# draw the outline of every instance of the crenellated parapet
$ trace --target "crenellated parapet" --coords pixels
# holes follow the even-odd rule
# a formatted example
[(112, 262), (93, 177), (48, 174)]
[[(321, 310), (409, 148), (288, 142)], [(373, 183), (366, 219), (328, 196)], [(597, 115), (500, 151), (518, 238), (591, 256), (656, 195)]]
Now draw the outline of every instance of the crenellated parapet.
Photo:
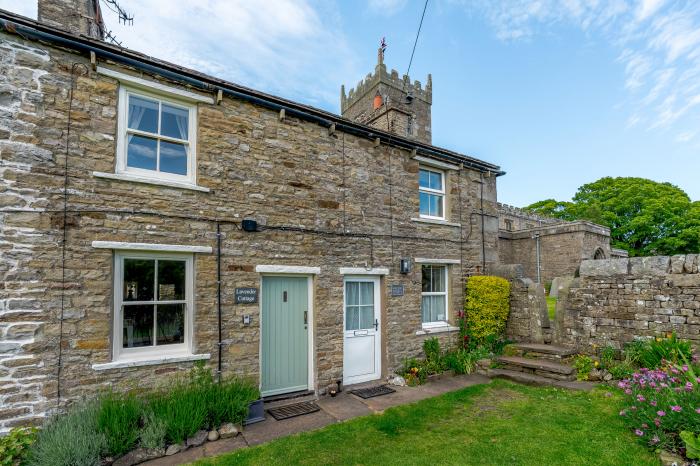
[(509, 219), (518, 220), (518, 223), (523, 222), (522, 226), (518, 224), (513, 225), (514, 230), (526, 229), (531, 221), (533, 227), (565, 223), (565, 220), (542, 216), (523, 209), (508, 204), (498, 203), (499, 216), (502, 220)]
[(411, 82), (410, 78), (407, 74), (400, 77), (398, 72), (394, 69), (388, 72), (385, 64), (381, 63), (375, 67), (375, 73), (368, 73), (365, 78), (359, 81), (355, 87), (350, 89), (346, 94), (345, 85), (341, 86), (341, 113), (345, 112), (348, 108), (365, 97), (370, 92), (375, 92), (379, 85), (382, 84), (404, 94), (409, 94), (415, 99), (421, 100), (428, 104), (432, 104), (432, 77), (429, 73), (425, 86), (418, 80)]

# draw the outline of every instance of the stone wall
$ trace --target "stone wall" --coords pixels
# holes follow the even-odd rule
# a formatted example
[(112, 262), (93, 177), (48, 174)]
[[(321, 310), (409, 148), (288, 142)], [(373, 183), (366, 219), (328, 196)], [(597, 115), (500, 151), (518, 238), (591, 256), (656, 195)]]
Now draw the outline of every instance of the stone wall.
[(543, 286), (534, 282), (528, 278), (524, 278), (524, 270), (522, 265), (493, 265), (488, 268), (489, 274), (508, 279), (511, 285), (510, 298), (510, 310), (506, 327), (506, 338), (512, 341), (519, 342), (542, 343), (549, 342), (550, 336), (550, 324)]
[[(163, 382), (163, 375), (190, 368), (192, 363), (174, 363), (95, 371), (91, 365), (112, 361), (113, 251), (91, 247), (95, 240), (209, 246), (216, 250), (216, 224), (222, 227), (223, 372), (259, 376), (259, 306), (233, 304), (234, 287), (261, 286), (256, 264), (319, 266), (321, 271), (314, 279), (314, 388), (320, 392), (343, 375), (343, 278), (338, 267), (387, 267), (390, 271), (381, 283), (384, 289), (384, 374), (400, 365), (405, 357), (421, 354), (421, 277), (419, 263), (406, 276), (398, 272), (399, 259), (420, 257), (450, 260), (449, 314), (452, 320), (463, 304), (462, 278), (497, 259), (496, 177), (484, 177), (485, 230), (479, 217), (480, 173), (471, 170), (447, 171), (449, 224), (438, 225), (411, 220), (418, 214), (418, 164), (407, 152), (339, 131), (330, 136), (327, 128), (294, 118), (279, 119), (279, 113), (225, 96), (220, 105), (198, 104), (197, 182), (206, 192), (99, 177), (96, 172), (114, 173), (118, 81), (92, 71), (88, 57), (0, 33), (0, 97), (0, 349), (0, 432), (15, 426), (41, 422), (49, 409), (108, 387), (153, 386)], [(214, 368), (217, 354), (216, 254), (195, 255), (194, 352), (213, 356), (209, 363)], [(250, 234), (239, 228), (243, 218), (256, 218), (261, 230)], [(403, 297), (389, 297), (388, 288), (397, 283), (405, 286)], [(101, 63), (132, 74), (136, 72), (113, 63)], [(241, 324), (244, 313), (252, 316), (251, 326)], [(64, 192), (67, 196), (67, 222), (63, 222)], [(64, 230), (66, 235), (65, 262), (61, 261)], [(72, 109), (66, 161), (69, 105)], [(447, 346), (450, 334), (438, 334)], [(70, 102), (71, 69), (75, 80)], [(482, 237), (487, 255), (482, 259)]]
[(500, 229), (499, 234), (499, 262), (509, 264), (522, 264), (524, 268), (524, 275), (532, 280), (537, 281), (537, 240), (535, 236), (539, 236), (540, 250), (540, 275), (542, 284), (550, 282), (556, 277), (574, 276), (575, 272), (582, 260), (595, 258), (597, 252), (606, 258), (610, 258), (611, 254), (609, 229), (589, 222), (580, 221), (548, 225), (528, 230), (510, 232)]
[(698, 255), (690, 255), (642, 257), (593, 261), (585, 261), (581, 264), (580, 278), (572, 280), (567, 290), (568, 295), (560, 298), (561, 308), (569, 322), (560, 337), (563, 343), (574, 345), (583, 350), (589, 350), (593, 344), (600, 346), (610, 344), (618, 348), (637, 337), (654, 337), (675, 331), (680, 338), (689, 339), (696, 344), (700, 343), (700, 275), (698, 271)]

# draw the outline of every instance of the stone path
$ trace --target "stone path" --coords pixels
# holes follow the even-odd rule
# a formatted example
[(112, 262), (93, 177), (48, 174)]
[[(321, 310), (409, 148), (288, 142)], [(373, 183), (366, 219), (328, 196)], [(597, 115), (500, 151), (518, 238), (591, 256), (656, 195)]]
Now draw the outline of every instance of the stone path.
[(297, 433), (318, 429), (331, 424), (374, 413), (379, 413), (391, 407), (411, 403), (477, 384), (489, 383), (490, 379), (481, 375), (473, 374), (458, 376), (441, 376), (423, 385), (416, 387), (394, 387), (395, 393), (364, 400), (348, 393), (347, 389), (335, 397), (321, 397), (317, 402), (321, 410), (315, 413), (278, 421), (268, 415), (264, 421), (245, 427), (243, 432), (236, 437), (206, 443), (199, 447), (195, 447), (174, 455), (160, 458), (141, 464), (152, 466), (170, 466), (184, 464), (206, 457), (211, 457), (239, 449), (268, 442), (275, 439)]

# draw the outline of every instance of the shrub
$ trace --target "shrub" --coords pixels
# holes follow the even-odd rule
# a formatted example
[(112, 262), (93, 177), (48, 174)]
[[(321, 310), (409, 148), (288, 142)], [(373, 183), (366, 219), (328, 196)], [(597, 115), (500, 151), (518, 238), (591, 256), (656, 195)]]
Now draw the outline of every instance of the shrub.
[(602, 348), (599, 355), (600, 365), (602, 369), (610, 370), (610, 369), (615, 363), (617, 352), (615, 348), (610, 345), (606, 345), (606, 346)]
[(0, 438), (0, 466), (13, 466), (21, 463), (27, 453), (28, 448), (35, 440), (37, 428), (14, 428), (5, 436)]
[(500, 337), (504, 331), (509, 312), (510, 283), (506, 279), (490, 276), (473, 276), (468, 279), (466, 285), (465, 316), (470, 335), (479, 342), (489, 337)]
[(98, 428), (98, 415), (99, 407), (96, 399), (71, 407), (65, 415), (58, 415), (49, 420), (43, 429), (38, 432), (36, 440), (29, 449), (26, 464), (32, 466), (47, 466), (100, 465), (100, 455), (107, 451), (107, 441), (105, 436)]
[(258, 399), (260, 394), (255, 384), (247, 380), (231, 377), (223, 380), (219, 383), (215, 382), (211, 370), (200, 363), (191, 370), (186, 377), (180, 377), (167, 387), (151, 396), (148, 404), (156, 423), (162, 423), (165, 427), (165, 438), (170, 443), (180, 443), (201, 429), (218, 427), (225, 422), (241, 423), (247, 416), (249, 403)]
[(421, 362), (415, 358), (412, 358), (404, 360), (404, 366), (402, 372), (404, 378), (409, 386), (413, 386), (418, 385), (424, 383), (427, 379), (427, 374)]
[(619, 382), (618, 386), (623, 390), (627, 397), (626, 406), (620, 413), (629, 428), (633, 430), (641, 442), (651, 449), (665, 449), (677, 452), (686, 447), (680, 435), (681, 431), (700, 432), (700, 391), (697, 378), (692, 367), (686, 364), (681, 365), (668, 364), (658, 369), (641, 369), (630, 378)]
[(482, 347), (470, 351), (465, 349), (461, 349), (448, 353), (445, 357), (446, 366), (457, 374), (468, 374), (474, 371), (478, 360), (484, 358), (488, 357), (490, 353), (487, 349)]
[(700, 435), (696, 436), (693, 432), (681, 431), (679, 434), (684, 443), (686, 451), (686, 457), (690, 459), (700, 459)]
[(110, 391), (99, 398), (99, 408), (97, 418), (99, 430), (105, 434), (108, 452), (111, 456), (121, 456), (134, 448), (139, 436), (139, 424), (143, 411), (143, 403), (132, 394), (123, 394)]
[(672, 363), (680, 363), (684, 357), (689, 360), (692, 356), (692, 350), (690, 342), (686, 340), (678, 339), (675, 332), (668, 334), (665, 338), (659, 337), (648, 341), (641, 351), (638, 357), (639, 366), (649, 369), (660, 368), (664, 363), (664, 361)]
[(160, 448), (165, 445), (166, 426), (163, 420), (157, 418), (152, 411), (147, 411), (144, 416), (143, 428), (141, 429), (140, 438), (140, 446), (144, 448), (151, 449)]
[(574, 366), (577, 371), (577, 380), (582, 381), (588, 380), (590, 372), (594, 369), (594, 362), (592, 358), (586, 355), (578, 355), (574, 362)]

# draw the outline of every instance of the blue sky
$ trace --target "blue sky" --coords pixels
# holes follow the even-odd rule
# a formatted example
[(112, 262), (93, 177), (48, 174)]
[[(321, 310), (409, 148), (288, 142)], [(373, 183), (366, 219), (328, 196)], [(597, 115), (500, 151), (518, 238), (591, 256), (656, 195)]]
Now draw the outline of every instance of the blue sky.
[[(509, 174), (499, 179), (499, 201), (521, 206), (544, 198), (569, 199), (580, 185), (605, 176), (637, 176), (674, 183), (686, 191), (693, 200), (700, 200), (700, 2), (659, 0), (430, 0), (410, 76), (424, 83), (428, 72), (433, 74), (433, 143), (501, 165)], [(376, 64), (376, 48), (383, 35), (389, 44), (385, 62), (401, 74), (405, 73), (424, 1), (420, 0), (315, 1), (311, 0), (198, 0), (194, 2), (161, 0), (120, 0), (121, 5), (135, 16), (133, 27), (119, 26), (115, 15), (105, 9), (106, 22), (125, 46), (271, 93), (338, 113), (340, 83), (352, 88)], [(0, 0), (0, 7), (35, 17), (37, 8), (32, 0)]]

